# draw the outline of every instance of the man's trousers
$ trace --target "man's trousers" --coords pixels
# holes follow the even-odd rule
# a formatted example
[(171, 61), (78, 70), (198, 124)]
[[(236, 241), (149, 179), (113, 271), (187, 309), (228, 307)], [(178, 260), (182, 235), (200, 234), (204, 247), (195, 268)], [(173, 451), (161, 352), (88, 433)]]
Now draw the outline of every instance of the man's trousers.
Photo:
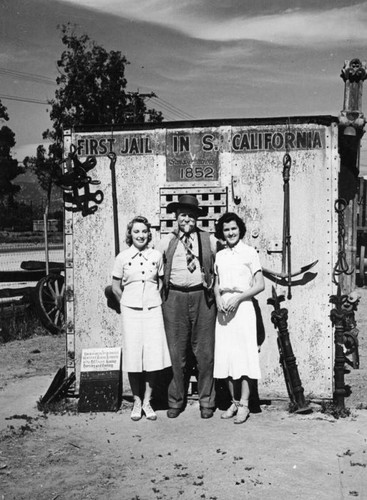
[(215, 408), (215, 393), (213, 376), (214, 356), (214, 347), (216, 312), (215, 304), (208, 306), (204, 290), (186, 292), (169, 289), (167, 298), (162, 305), (163, 314), (168, 345), (172, 363), (173, 377), (168, 390), (168, 403), (170, 408), (183, 408), (186, 397), (186, 386), (188, 363), (187, 350), (191, 348), (196, 360), (198, 373), (198, 394), (200, 406), (204, 408)]

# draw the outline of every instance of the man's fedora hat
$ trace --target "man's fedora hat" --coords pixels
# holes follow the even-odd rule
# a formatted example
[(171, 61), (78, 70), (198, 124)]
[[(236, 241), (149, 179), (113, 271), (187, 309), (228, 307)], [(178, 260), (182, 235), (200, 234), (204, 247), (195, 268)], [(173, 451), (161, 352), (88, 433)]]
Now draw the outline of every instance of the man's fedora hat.
[(197, 198), (195, 196), (187, 194), (179, 196), (178, 202), (172, 202), (167, 205), (167, 212), (170, 213), (175, 212), (179, 209), (183, 210), (186, 209), (196, 213), (198, 217), (202, 216), (206, 216), (208, 213), (208, 207), (204, 207), (200, 208)]

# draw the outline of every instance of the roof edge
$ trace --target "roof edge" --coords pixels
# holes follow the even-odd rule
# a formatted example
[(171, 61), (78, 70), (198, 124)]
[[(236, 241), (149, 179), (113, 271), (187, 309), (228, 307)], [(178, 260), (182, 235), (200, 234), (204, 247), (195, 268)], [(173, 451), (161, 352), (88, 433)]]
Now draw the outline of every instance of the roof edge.
[(305, 124), (330, 125), (333, 123), (339, 123), (338, 117), (330, 115), (313, 115), (311, 116), (272, 117), (254, 118), (239, 118), (217, 119), (190, 120), (180, 121), (173, 121), (157, 123), (142, 123), (136, 124), (132, 123), (110, 126), (112, 125), (98, 125), (100, 124), (79, 126), (74, 127), (73, 131), (77, 133), (86, 132), (110, 132), (160, 129), (190, 128), (203, 127), (236, 126), (269, 125), (281, 125), (290, 124), (288, 125)]

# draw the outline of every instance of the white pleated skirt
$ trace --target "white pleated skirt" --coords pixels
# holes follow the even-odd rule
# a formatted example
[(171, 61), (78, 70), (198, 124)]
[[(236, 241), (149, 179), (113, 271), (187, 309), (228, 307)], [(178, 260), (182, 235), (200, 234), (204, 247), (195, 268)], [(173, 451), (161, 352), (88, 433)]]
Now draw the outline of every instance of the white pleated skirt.
[(123, 363), (122, 370), (128, 372), (157, 371), (171, 366), (171, 362), (166, 339), (161, 306), (145, 309), (139, 309), (121, 306), (121, 323), (122, 331)]
[(235, 314), (225, 315), (219, 311), (217, 317), (215, 335), (215, 350), (214, 373), (214, 378), (225, 378), (230, 377), (235, 380), (245, 376), (254, 379), (261, 379), (261, 374), (257, 342), (256, 321), (256, 314), (251, 300), (241, 302)]

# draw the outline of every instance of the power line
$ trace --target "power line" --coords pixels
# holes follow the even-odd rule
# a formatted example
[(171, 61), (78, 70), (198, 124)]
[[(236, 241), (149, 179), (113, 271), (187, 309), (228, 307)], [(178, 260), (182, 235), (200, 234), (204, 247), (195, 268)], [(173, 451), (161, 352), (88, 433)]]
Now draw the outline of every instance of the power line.
[(2, 94), (0, 94), (0, 99), (3, 99), (15, 101), (26, 102), (36, 104), (49, 105), (49, 102), (31, 98), (27, 98), (18, 96), (13, 96)]
[(164, 100), (159, 98), (154, 92), (146, 93), (141, 93), (139, 89), (135, 92), (126, 92), (133, 100), (139, 97), (145, 99), (153, 99), (153, 104), (164, 110), (164, 113), (169, 115), (168, 117), (174, 120), (178, 118), (181, 120), (185, 120), (193, 118), (192, 116), (180, 109), (175, 106)]
[(157, 106), (164, 110), (165, 113), (169, 113), (172, 118), (172, 115), (174, 119), (177, 119), (178, 118), (182, 120), (186, 120), (188, 119), (184, 112), (178, 111), (178, 112), (173, 108), (167, 105), (163, 102), (161, 102), (158, 98), (155, 103)]
[[(158, 106), (163, 109), (164, 113), (169, 119), (173, 120), (177, 120), (177, 118), (181, 120), (187, 120), (189, 116), (189, 118), (193, 118), (192, 116), (176, 107), (164, 100), (159, 98), (153, 92), (149, 94), (142, 94), (143, 98), (145, 97), (151, 99), (156, 100)], [(9, 95), (5, 94), (0, 94), (0, 99), (7, 100), (37, 104), (46, 105), (51, 104), (47, 101), (34, 98), (25, 97)], [(140, 94), (136, 93), (127, 92), (128, 96), (129, 95), (133, 94), (138, 96)]]
[[(149, 94), (141, 94), (142, 97), (156, 100), (156, 104), (164, 110), (165, 114), (168, 114), (170, 119), (182, 119), (180, 120), (194, 119), (195, 117), (177, 107), (165, 100), (158, 97), (153, 91)], [(15, 77), (21, 80), (25, 80), (55, 86), (56, 82), (51, 78), (43, 75), (7, 69), (7, 68), (0, 67), (0, 75)], [(0, 98), (16, 101), (33, 103), (36, 104), (48, 104), (48, 102), (42, 101), (37, 99), (14, 96), (2, 95)], [(127, 94), (134, 95), (140, 94), (139, 92), (135, 93), (127, 92)]]
[(173, 121), (177, 120), (177, 116), (176, 118), (175, 116), (170, 114), (169, 111), (164, 110), (164, 119), (168, 118), (169, 120)]
[(138, 92), (131, 92), (127, 94), (141, 95), (139, 96), (141, 96), (148, 99), (155, 99), (157, 104), (164, 109), (170, 112), (170, 113), (172, 117), (172, 113), (177, 116), (181, 119), (195, 119), (195, 117), (189, 114), (165, 100), (159, 97), (154, 93), (156, 92), (151, 92), (148, 94), (141, 94), (138, 88)]
[(183, 115), (186, 115), (188, 118), (195, 119), (195, 117), (186, 112), (181, 109), (177, 107), (165, 100), (156, 96), (157, 100), (163, 103), (174, 111), (175, 111)]
[(159, 98), (156, 99), (156, 104), (162, 108), (170, 112), (179, 118), (185, 120), (194, 118), (192, 116), (167, 102)]
[[(56, 82), (52, 78), (39, 74), (7, 69), (7, 68), (0, 67), (0, 75), (15, 77), (19, 79), (55, 86)], [(165, 100), (159, 97), (153, 92), (149, 94), (141, 94), (145, 97), (155, 99), (157, 104), (174, 119), (177, 117), (184, 120), (191, 119), (195, 119), (195, 117), (186, 112)], [(40, 104), (49, 104), (42, 101), (36, 99), (28, 98), (23, 98), (15, 96), (4, 96), (1, 98), (12, 100), (17, 100), (23, 102), (30, 102)], [(128, 92), (127, 92), (127, 94), (133, 94)]]
[[(22, 102), (25, 102), (34, 104), (49, 105), (49, 102), (40, 100), (38, 99), (25, 97), (0, 94), (0, 99), (7, 100)], [(161, 103), (160, 102), (160, 107), (164, 109), (165, 114), (167, 114), (169, 118), (173, 120), (177, 119), (177, 117), (181, 119), (186, 119), (184, 116), (173, 111), (167, 106)]]
[(164, 114), (169, 114), (170, 118), (178, 120), (176, 119), (180, 118), (178, 119), (183, 119), (182, 115), (179, 115), (166, 106), (158, 102), (154, 103), (153, 104), (164, 112)]
[(6, 68), (1, 68), (0, 66), (0, 74), (3, 75), (8, 76), (15, 77), (22, 80), (27, 80), (32, 81), (38, 83), (42, 83), (55, 86), (56, 84), (55, 80), (49, 77), (42, 75), (24, 72), (20, 71), (10, 70)]

